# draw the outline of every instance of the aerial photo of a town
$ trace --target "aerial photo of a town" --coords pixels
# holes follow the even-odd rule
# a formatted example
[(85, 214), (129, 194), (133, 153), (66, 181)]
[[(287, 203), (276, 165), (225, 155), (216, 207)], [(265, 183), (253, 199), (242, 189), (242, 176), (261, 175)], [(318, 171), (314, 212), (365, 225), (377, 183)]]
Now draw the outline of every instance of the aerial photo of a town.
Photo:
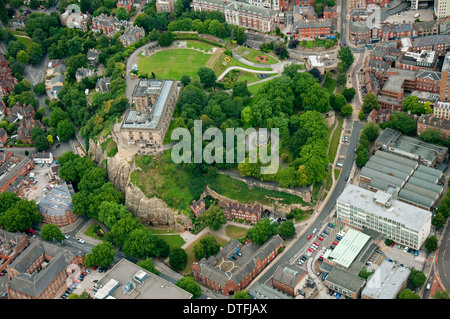
[(278, 310), (269, 307), (272, 300), (282, 300), (290, 306), (320, 300), (336, 305), (342, 300), (450, 299), (450, 229), (449, 151), (450, 139), (450, 0), (0, 0), (0, 298), (6, 307), (9, 299), (50, 300), (82, 299), (165, 300), (175, 302), (167, 314), (277, 316)]

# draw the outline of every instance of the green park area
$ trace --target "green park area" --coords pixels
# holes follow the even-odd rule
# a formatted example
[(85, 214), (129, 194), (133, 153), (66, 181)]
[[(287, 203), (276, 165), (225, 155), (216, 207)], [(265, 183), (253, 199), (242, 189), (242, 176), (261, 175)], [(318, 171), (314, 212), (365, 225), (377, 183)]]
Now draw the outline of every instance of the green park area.
[(211, 55), (190, 49), (170, 49), (168, 50), (163, 50), (155, 53), (148, 57), (141, 56), (138, 65), (139, 72), (146, 74), (153, 72), (156, 76), (156, 78), (181, 80), (182, 75), (188, 75), (196, 78), (198, 69), (206, 65), (206, 64), (211, 57)]

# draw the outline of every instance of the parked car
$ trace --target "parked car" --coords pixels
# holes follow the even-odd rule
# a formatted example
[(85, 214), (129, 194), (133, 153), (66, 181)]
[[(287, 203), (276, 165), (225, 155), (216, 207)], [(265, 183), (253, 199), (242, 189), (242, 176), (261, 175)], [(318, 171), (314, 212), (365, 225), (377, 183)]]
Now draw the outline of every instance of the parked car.
[(319, 235), (318, 240), (323, 241), (323, 237), (320, 237)]
[(335, 241), (332, 242), (333, 245), (337, 245), (339, 243)]
[(336, 240), (340, 241), (342, 238), (343, 237), (337, 236), (336, 235)]
[(325, 230), (323, 232), (328, 235), (330, 234), (329, 231)]
[(308, 251), (313, 252), (315, 251), (311, 248), (308, 248)]
[(312, 237), (312, 234), (310, 234), (307, 238), (309, 241)]
[(82, 244), (86, 242), (84, 240), (80, 238), (79, 240), (78, 238), (78, 242)]
[(319, 242), (318, 244), (315, 240), (313, 244), (317, 246), (319, 246)]
[(312, 232), (314, 235), (316, 233), (317, 229), (318, 228), (314, 228)]

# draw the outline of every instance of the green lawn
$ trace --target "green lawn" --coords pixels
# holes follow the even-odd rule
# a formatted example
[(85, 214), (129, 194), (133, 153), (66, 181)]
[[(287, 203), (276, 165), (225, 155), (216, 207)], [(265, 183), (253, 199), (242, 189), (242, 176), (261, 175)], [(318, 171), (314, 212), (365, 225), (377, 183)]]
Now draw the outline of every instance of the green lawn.
[(259, 83), (249, 86), (248, 87), (249, 90), (252, 95), (255, 95), (260, 88), (265, 84), (269, 82), (271, 82), (269, 81), (271, 80)]
[(189, 48), (193, 48), (206, 51), (205, 52), (205, 53), (210, 51), (215, 46), (204, 42), (192, 40), (186, 40), (188, 49)]
[(148, 57), (141, 57), (138, 64), (138, 70), (142, 73), (149, 73), (153, 72), (157, 77), (155, 78), (180, 80), (183, 75), (187, 75), (196, 78), (198, 69), (204, 66), (211, 57), (211, 55), (188, 49), (170, 49), (160, 51)]
[(184, 239), (182, 239), (180, 235), (154, 235), (164, 240), (169, 246), (171, 251), (176, 248), (181, 248), (185, 243)]
[[(261, 80), (258, 76), (257, 77), (258, 73), (253, 73), (249, 72), (241, 71), (238, 80), (238, 82), (241, 82), (246, 81), (248, 85), (249, 84)], [(268, 77), (272, 76), (274, 75), (271, 75)]]
[(340, 139), (343, 123), (343, 118), (341, 117), (336, 117), (337, 121), (337, 126), (335, 130), (331, 139), (328, 151), (329, 163), (333, 163), (335, 158)]
[(321, 86), (326, 89), (328, 89), (327, 90), (329, 94), (333, 94), (336, 86), (336, 82), (338, 82), (334, 79), (332, 79), (328, 82), (324, 81), (323, 85)]
[(215, 63), (211, 68), (215, 71), (216, 75), (217, 76), (218, 76), (223, 73), (226, 69), (233, 66), (237, 66), (252, 70), (271, 71), (272, 71), (272, 68), (262, 67), (264, 66), (258, 67), (248, 66), (229, 56), (224, 53), (222, 53)]
[[(279, 62), (278, 60), (273, 57), (268, 53), (267, 53), (250, 48), (245, 48), (247, 49), (243, 51), (241, 55), (242, 57), (243, 58), (250, 62), (260, 64), (262, 65), (267, 64), (275, 64)], [(259, 62), (256, 58), (256, 57), (260, 57), (264, 55), (268, 58), (266, 58), (266, 63)]]

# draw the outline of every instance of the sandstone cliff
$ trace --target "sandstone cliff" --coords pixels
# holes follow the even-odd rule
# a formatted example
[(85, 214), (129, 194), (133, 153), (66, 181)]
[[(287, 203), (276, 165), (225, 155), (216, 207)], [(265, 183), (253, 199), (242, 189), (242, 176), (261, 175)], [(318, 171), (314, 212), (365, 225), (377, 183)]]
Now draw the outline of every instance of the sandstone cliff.
[(144, 225), (161, 226), (168, 226), (175, 229), (185, 228), (191, 226), (191, 219), (183, 214), (171, 208), (162, 200), (156, 197), (149, 198), (136, 186), (130, 182), (130, 175), (134, 169), (138, 169), (134, 165), (134, 154), (131, 153), (119, 146), (117, 154), (113, 157), (108, 157), (106, 153), (102, 151), (100, 144), (104, 141), (102, 140), (95, 142), (90, 139), (89, 146), (89, 155), (97, 164), (106, 169), (109, 181), (113, 184), (115, 188), (123, 194), (127, 208), (137, 217), (139, 218)]

